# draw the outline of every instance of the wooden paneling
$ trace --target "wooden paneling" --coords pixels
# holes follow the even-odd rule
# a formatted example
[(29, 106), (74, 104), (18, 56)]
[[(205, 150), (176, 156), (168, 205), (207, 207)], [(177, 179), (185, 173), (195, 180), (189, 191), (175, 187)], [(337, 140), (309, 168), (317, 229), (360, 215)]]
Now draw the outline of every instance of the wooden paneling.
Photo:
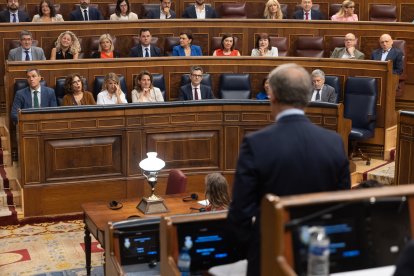
[(414, 112), (400, 111), (398, 115), (397, 136), (396, 164), (395, 171), (395, 182), (397, 185), (404, 184), (409, 184), (414, 183)]
[[(25, 216), (30, 216), (80, 211), (80, 204), (91, 201), (129, 198), (148, 194), (148, 186), (138, 165), (148, 151), (157, 151), (159, 157), (166, 161), (166, 167), (160, 174), (160, 181), (157, 191), (162, 194), (165, 189), (166, 178), (170, 169), (174, 168), (183, 170), (190, 180), (187, 191), (204, 193), (204, 183), (203, 178), (207, 173), (215, 171), (223, 172), (231, 180), (236, 167), (236, 163), (241, 142), (244, 135), (269, 125), (272, 121), (268, 103), (256, 101), (223, 101), (213, 100), (188, 103), (135, 105), (120, 105), (108, 108), (102, 113), (102, 107), (68, 108), (64, 109), (24, 110), (20, 117), (19, 129), (21, 178), (19, 179), (24, 191), (24, 208)], [(319, 125), (327, 127), (323, 122), (329, 122), (329, 128), (338, 132), (346, 143), (351, 126), (343, 117), (343, 105), (311, 106), (305, 111), (311, 118), (319, 117)], [(142, 122), (150, 116), (167, 118), (162, 123), (138, 125), (112, 125), (112, 129), (107, 129), (106, 125), (96, 124), (85, 132), (82, 124), (77, 130), (74, 123), (90, 118), (97, 121), (112, 118), (126, 123), (132, 116)], [(41, 128), (42, 125), (53, 125), (57, 122), (61, 122), (65, 117), (68, 128)], [(184, 120), (186, 114), (192, 114), (195, 120)], [(34, 132), (25, 125), (36, 126), (40, 131)], [(171, 125), (172, 118), (183, 118)]]

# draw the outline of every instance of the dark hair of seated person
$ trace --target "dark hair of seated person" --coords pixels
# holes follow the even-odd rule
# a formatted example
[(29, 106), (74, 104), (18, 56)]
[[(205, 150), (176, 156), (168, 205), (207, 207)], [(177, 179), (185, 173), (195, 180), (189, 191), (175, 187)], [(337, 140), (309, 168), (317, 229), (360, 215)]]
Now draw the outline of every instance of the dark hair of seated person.
[(226, 178), (222, 174), (218, 173), (210, 173), (205, 178), (205, 183), (206, 187), (205, 194), (206, 199), (210, 202), (206, 209), (208, 211), (227, 210), (230, 203), (229, 189), (228, 184)]
[(377, 187), (383, 187), (384, 185), (376, 180), (366, 180), (351, 188), (354, 189), (361, 189)]

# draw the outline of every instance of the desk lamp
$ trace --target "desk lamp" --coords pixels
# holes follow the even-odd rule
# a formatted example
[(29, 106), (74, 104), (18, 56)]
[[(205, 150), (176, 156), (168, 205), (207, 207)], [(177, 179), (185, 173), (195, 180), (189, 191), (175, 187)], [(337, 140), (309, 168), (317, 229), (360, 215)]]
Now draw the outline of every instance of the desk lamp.
[(139, 204), (138, 203), (137, 208), (145, 214), (161, 213), (169, 211), (165, 204), (163, 199), (155, 195), (155, 186), (157, 183), (157, 176), (159, 171), (165, 166), (165, 162), (157, 157), (157, 152), (147, 152), (147, 158), (142, 160), (139, 164), (139, 167), (143, 170), (143, 174), (146, 178), (148, 182), (151, 187), (151, 196), (147, 198), (143, 197)]

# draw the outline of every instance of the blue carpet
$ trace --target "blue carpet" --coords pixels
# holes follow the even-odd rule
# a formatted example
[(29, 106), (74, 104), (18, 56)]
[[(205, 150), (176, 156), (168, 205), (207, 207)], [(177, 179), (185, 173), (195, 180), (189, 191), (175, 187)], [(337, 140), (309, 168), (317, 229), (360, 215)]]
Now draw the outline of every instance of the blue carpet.
[[(75, 276), (86, 275), (86, 269), (84, 268), (80, 268), (76, 269), (73, 269), (61, 271), (52, 272), (37, 274), (34, 276)], [(102, 266), (98, 267), (93, 267), (91, 271), (91, 276), (104, 276), (104, 270)]]

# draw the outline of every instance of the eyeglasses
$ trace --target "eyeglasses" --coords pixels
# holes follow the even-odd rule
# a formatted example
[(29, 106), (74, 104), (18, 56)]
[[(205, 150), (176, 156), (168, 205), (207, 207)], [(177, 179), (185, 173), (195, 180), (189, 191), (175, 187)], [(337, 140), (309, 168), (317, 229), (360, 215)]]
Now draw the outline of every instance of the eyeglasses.
[(203, 76), (204, 75), (191, 74), (192, 77), (198, 78), (202, 78)]
[(355, 8), (355, 6), (349, 6), (346, 8)]

